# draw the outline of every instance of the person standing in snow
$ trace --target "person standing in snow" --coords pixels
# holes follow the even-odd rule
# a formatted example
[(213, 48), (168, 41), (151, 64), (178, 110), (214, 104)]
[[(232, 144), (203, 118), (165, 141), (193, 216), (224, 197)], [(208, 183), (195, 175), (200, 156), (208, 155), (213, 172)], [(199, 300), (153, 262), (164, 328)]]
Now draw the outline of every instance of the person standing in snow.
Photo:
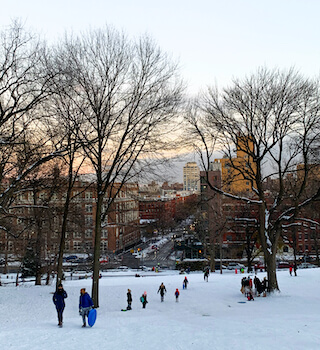
[(208, 283), (209, 269), (207, 268), (204, 273), (204, 281), (207, 281)]
[(147, 292), (145, 291), (140, 298), (141, 304), (142, 302), (142, 307), (145, 308), (146, 308), (146, 304), (148, 303), (147, 298)]
[(128, 302), (127, 310), (131, 310), (132, 308), (131, 309), (132, 299), (131, 291), (132, 290), (128, 289), (127, 296), (127, 304)]
[(256, 293), (256, 295), (259, 297), (262, 292), (262, 287), (260, 279), (256, 276), (255, 275), (254, 282)]
[(268, 281), (266, 277), (265, 276), (261, 284), (261, 288), (263, 293), (263, 297), (266, 297), (266, 293), (268, 290)]
[(164, 300), (164, 295), (167, 291), (166, 292), (166, 288), (163, 283), (162, 281), (161, 285), (160, 285), (157, 293), (161, 292), (160, 293), (161, 298), (161, 302), (165, 301)]
[(179, 297), (180, 293), (178, 289), (178, 287), (175, 292), (176, 302), (180, 301), (179, 300)]
[(64, 299), (67, 298), (67, 294), (65, 290), (63, 289), (63, 285), (60, 283), (57, 288), (57, 289), (53, 295), (53, 303), (55, 304), (57, 312), (58, 318), (58, 326), (61, 327), (62, 327), (63, 321), (63, 312), (65, 307), (65, 303)]
[(188, 281), (187, 277), (185, 276), (183, 283), (183, 289), (187, 289), (187, 286), (189, 282)]
[(91, 298), (84, 288), (83, 287), (80, 291), (79, 306), (79, 313), (82, 317), (83, 321), (83, 323), (82, 327), (86, 327), (86, 316), (88, 317), (89, 312), (93, 307), (93, 302)]
[(291, 275), (292, 277), (292, 272), (293, 268), (291, 264), (289, 268), (290, 277)]

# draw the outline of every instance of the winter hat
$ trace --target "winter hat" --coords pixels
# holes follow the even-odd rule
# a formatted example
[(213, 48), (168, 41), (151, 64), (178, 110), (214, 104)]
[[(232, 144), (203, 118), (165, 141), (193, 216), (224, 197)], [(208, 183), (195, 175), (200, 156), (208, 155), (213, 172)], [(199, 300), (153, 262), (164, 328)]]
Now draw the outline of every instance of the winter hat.
[(59, 287), (63, 287), (63, 286), (60, 282), (60, 284), (58, 284), (58, 289)]
[(148, 292), (144, 291), (143, 295), (147, 295), (147, 293)]

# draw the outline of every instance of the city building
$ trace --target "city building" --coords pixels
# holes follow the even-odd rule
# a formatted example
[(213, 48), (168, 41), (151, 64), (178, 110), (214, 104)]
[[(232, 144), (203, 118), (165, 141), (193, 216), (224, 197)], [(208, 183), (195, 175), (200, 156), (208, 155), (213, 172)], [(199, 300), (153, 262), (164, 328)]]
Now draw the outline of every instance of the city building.
[[(247, 155), (254, 151), (253, 150), (254, 145), (250, 138), (240, 138), (240, 136), (237, 140), (236, 151), (236, 157), (232, 158), (227, 158), (215, 159), (215, 163), (216, 162), (221, 164), (221, 168), (222, 188), (227, 192), (235, 194), (243, 193), (247, 194), (252, 192), (252, 186), (255, 186), (254, 177), (250, 175), (255, 172), (255, 164), (251, 156)], [(245, 169), (245, 171), (241, 170)]]
[[(32, 188), (30, 184), (26, 189), (21, 191), (15, 199), (10, 212), (11, 216), (5, 223), (15, 235), (7, 233), (0, 236), (0, 253), (8, 253), (23, 257), (27, 247), (40, 243), (43, 258), (56, 255), (59, 247), (66, 187), (62, 186), (55, 191), (47, 187)], [(120, 184), (115, 184), (105, 196), (102, 210), (107, 212), (102, 223), (101, 254), (105, 254), (118, 252), (134, 245), (141, 240), (140, 232), (138, 195), (139, 189), (138, 184), (128, 182), (119, 190)], [(80, 176), (75, 183), (71, 193), (72, 197), (68, 220), (65, 247), (65, 253), (83, 253), (92, 254), (95, 234), (96, 201), (97, 197), (95, 184), (85, 180)], [(111, 205), (106, 204), (112, 196), (116, 197)]]
[(188, 162), (183, 168), (183, 187), (184, 191), (200, 192), (200, 171), (198, 166), (196, 162)]

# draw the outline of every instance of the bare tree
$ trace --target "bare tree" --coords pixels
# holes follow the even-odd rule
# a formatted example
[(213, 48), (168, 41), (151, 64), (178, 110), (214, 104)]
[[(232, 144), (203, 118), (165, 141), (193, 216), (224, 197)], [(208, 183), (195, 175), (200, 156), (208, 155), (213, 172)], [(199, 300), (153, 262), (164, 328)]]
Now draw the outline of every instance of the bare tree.
[[(9, 215), (9, 207), (20, 186), (37, 168), (61, 154), (61, 149), (59, 143), (53, 143), (42, 131), (42, 112), (41, 107), (44, 100), (48, 97), (50, 81), (44, 68), (44, 60), (46, 56), (46, 47), (40, 40), (23, 29), (19, 22), (13, 22), (11, 27), (0, 32), (0, 181), (1, 185), (0, 194), (0, 206), (1, 220)], [(1, 226), (3, 231), (6, 231), (6, 226)]]
[(137, 42), (130, 41), (122, 34), (111, 28), (94, 31), (80, 37), (67, 37), (61, 47), (61, 65), (65, 74), (69, 80), (69, 96), (77, 106), (82, 116), (81, 126), (76, 128), (81, 144), (95, 174), (96, 192), (95, 238), (92, 294), (95, 306), (99, 307), (98, 291), (101, 232), (110, 207), (121, 190), (122, 185), (136, 178), (147, 164), (147, 160), (165, 147), (169, 125), (177, 110), (181, 97), (181, 84), (177, 77), (177, 66), (171, 63), (167, 56), (161, 52), (148, 37), (143, 37)]
[(64, 204), (62, 218), (57, 266), (56, 288), (61, 282), (63, 275), (63, 255), (65, 251), (65, 247), (70, 207), (73, 197), (71, 193), (85, 160), (84, 154), (81, 151), (81, 146), (76, 129), (81, 127), (79, 117), (80, 112), (78, 106), (70, 96), (70, 92), (68, 86), (67, 76), (65, 76), (60, 63), (59, 52), (53, 52), (51, 58), (47, 60), (48, 75), (52, 78), (52, 92), (50, 97), (46, 102), (46, 108), (48, 124), (47, 125), (47, 132), (54, 141), (57, 137), (65, 150), (63, 160), (66, 170), (64, 174), (66, 192), (64, 197)]
[[(311, 156), (315, 145), (319, 143), (319, 87), (318, 82), (310, 81), (302, 77), (293, 70), (283, 72), (276, 70), (271, 71), (265, 68), (261, 68), (254, 74), (242, 80), (235, 79), (231, 87), (225, 89), (220, 93), (215, 89), (209, 89), (199, 104), (199, 110), (189, 114), (187, 118), (193, 134), (192, 138), (202, 160), (203, 169), (208, 169), (213, 145), (219, 146), (223, 151), (229, 166), (235, 176), (251, 183), (251, 192), (246, 196), (213, 188), (217, 192), (235, 200), (243, 201), (249, 204), (258, 206), (259, 237), (265, 257), (270, 290), (279, 290), (276, 274), (276, 253), (281, 230), (281, 224), (283, 220), (295, 216), (302, 208), (320, 197), (320, 187), (316, 188), (314, 192), (306, 196), (305, 190), (310, 170)], [(290, 192), (285, 181), (288, 175), (298, 178), (294, 192)], [(243, 161), (235, 161), (234, 152), (235, 147), (244, 154)], [(274, 192), (271, 196), (266, 186), (267, 179), (274, 184)]]

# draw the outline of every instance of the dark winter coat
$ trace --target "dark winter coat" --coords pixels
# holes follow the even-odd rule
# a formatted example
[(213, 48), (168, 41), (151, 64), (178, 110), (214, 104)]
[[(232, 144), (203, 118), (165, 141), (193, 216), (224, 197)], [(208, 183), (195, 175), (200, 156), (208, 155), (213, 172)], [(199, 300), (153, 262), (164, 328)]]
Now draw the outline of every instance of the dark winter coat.
[(263, 292), (262, 284), (259, 278), (257, 277), (255, 277), (254, 280), (255, 287), (259, 295), (260, 294)]
[(65, 302), (64, 299), (67, 298), (67, 294), (65, 290), (63, 288), (62, 290), (58, 290), (54, 293), (53, 297), (53, 301), (55, 305), (57, 310), (63, 310), (65, 306)]
[(82, 295), (80, 295), (79, 302), (79, 309), (81, 308), (85, 308), (90, 307), (94, 305), (92, 300), (88, 293), (86, 292)]
[(158, 294), (160, 291), (160, 295), (163, 296), (164, 296), (164, 295), (166, 291), (167, 293), (166, 288), (164, 285), (160, 285), (158, 290)]
[(127, 292), (127, 302), (130, 303), (132, 302), (132, 297), (131, 292)]

